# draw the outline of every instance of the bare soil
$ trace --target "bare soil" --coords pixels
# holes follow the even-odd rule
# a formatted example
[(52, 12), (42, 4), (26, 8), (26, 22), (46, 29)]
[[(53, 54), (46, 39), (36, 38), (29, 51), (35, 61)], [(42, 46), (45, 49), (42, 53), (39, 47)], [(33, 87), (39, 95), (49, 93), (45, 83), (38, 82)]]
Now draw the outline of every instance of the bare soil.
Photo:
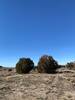
[(23, 74), (21, 75), (16, 73), (14, 68), (12, 71), (8, 71), (8, 69), (4, 70), (5, 69), (0, 69), (0, 100), (75, 100), (75, 71), (68, 70), (60, 71), (60, 73), (52, 74), (41, 74), (37, 73), (36, 75), (36, 73), (30, 74)]

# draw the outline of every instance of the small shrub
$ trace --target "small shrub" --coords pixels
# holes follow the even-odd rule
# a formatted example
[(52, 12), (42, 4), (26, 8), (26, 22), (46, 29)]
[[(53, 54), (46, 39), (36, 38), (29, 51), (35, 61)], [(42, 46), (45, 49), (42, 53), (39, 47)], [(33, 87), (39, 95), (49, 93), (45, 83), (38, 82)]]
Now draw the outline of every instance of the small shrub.
[(52, 56), (45, 55), (41, 57), (38, 63), (38, 72), (41, 73), (55, 73), (55, 72), (58, 67), (58, 63), (54, 60)]
[(29, 58), (21, 58), (17, 64), (16, 65), (16, 72), (21, 74), (22, 73), (29, 73), (31, 69), (32, 70), (34, 66), (34, 65), (33, 61)]
[(75, 62), (69, 62), (71, 63), (67, 63), (66, 67), (71, 70), (75, 70)]
[(0, 66), (0, 68), (3, 68), (3, 66)]
[(12, 68), (9, 68), (8, 71), (12, 71)]

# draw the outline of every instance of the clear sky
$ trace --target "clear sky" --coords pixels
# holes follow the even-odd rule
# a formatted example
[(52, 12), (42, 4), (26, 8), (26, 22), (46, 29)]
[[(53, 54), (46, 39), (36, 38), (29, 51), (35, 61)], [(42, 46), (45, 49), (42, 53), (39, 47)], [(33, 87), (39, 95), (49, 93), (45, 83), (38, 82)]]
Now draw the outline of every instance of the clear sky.
[(30, 57), (36, 64), (38, 61), (39, 57), (43, 55), (44, 54), (52, 55), (59, 63), (64, 64), (69, 61), (74, 61), (75, 59), (75, 0), (0, 0), (0, 65), (9, 66), (15, 66), (16, 62), (18, 61), (20, 57)]

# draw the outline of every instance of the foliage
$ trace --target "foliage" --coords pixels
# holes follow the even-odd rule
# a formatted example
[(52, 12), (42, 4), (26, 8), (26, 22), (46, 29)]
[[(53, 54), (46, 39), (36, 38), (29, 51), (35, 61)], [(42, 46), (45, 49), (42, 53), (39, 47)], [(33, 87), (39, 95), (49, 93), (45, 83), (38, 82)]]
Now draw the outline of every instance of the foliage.
[(16, 65), (16, 72), (21, 74), (22, 73), (29, 73), (31, 69), (32, 70), (34, 66), (34, 65), (33, 61), (29, 58), (21, 58), (17, 64)]
[(69, 62), (71, 63), (67, 63), (66, 67), (71, 70), (75, 70), (75, 62)]
[(9, 68), (8, 71), (12, 71), (12, 68)]
[(3, 66), (0, 66), (0, 68), (3, 68)]
[(58, 63), (54, 60), (52, 56), (45, 55), (41, 57), (38, 63), (38, 72), (41, 73), (55, 73), (55, 72), (58, 67)]

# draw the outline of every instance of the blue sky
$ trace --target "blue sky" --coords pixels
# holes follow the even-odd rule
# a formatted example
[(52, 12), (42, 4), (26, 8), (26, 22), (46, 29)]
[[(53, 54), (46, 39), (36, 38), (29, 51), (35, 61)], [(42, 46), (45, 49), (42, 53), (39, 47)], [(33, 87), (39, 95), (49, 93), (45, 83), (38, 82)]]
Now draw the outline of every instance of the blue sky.
[(59, 63), (64, 64), (69, 61), (74, 61), (75, 59), (75, 0), (0, 0), (0, 65), (9, 66), (15, 66), (20, 57), (30, 57), (36, 64), (38, 61), (40, 56), (41, 56), (44, 54), (52, 55)]

